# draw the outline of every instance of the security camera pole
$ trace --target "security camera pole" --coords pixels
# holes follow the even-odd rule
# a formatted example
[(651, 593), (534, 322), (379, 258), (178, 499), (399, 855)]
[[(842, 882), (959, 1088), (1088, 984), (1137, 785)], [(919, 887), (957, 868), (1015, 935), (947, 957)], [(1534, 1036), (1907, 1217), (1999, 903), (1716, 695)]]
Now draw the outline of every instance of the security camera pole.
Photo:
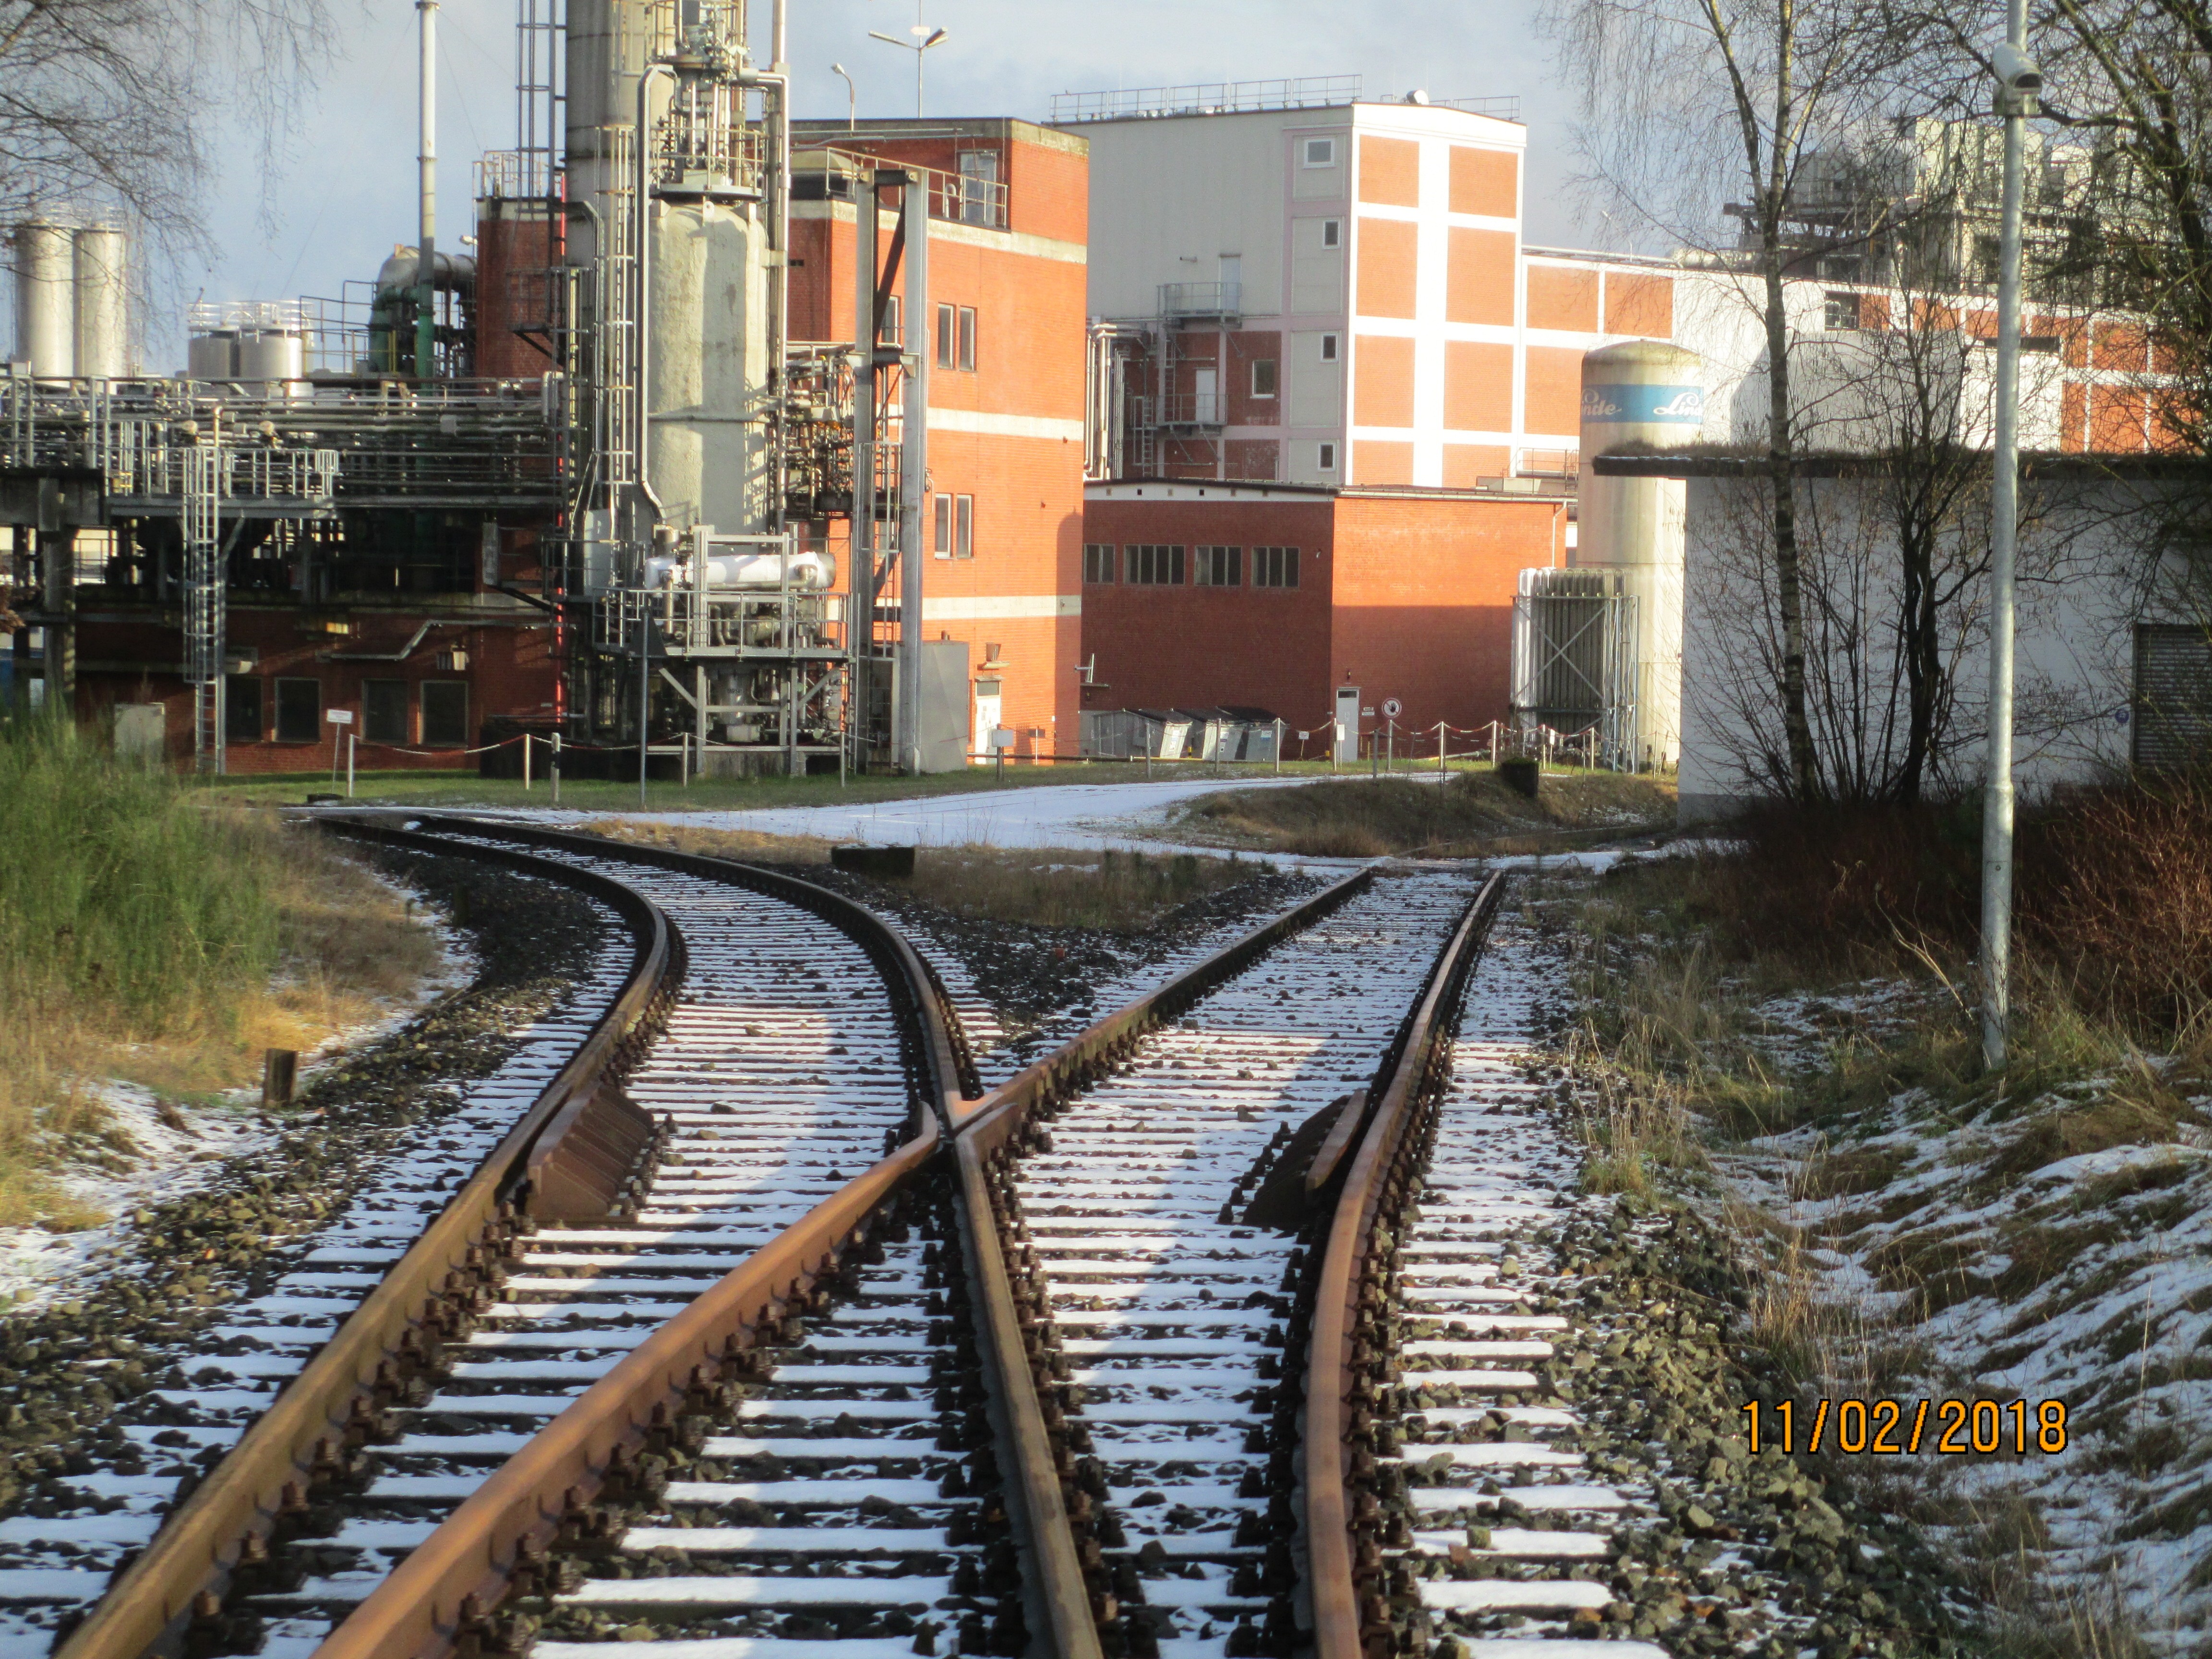
[(2008, 0), (2007, 40), (1994, 52), (1997, 83), (1994, 109), (2004, 120), (1993, 484), (1989, 721), (1983, 853), (1982, 960), (1982, 1039), (1985, 1065), (1993, 1071), (2005, 1063), (2008, 1035), (2010, 928), (2013, 891), (2014, 793), (2013, 778), (2014, 648), (2014, 570), (2017, 534), (2018, 395), (2024, 122), (2037, 109), (2041, 76), (2026, 53), (2026, 0)]

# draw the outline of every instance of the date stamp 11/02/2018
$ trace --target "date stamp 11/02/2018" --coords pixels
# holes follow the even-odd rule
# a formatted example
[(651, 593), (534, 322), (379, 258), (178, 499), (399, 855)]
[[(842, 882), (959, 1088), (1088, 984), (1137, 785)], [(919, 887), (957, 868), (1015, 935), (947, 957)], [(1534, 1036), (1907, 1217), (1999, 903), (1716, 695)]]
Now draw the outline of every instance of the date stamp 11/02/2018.
[(1769, 1443), (1794, 1454), (1802, 1431), (1808, 1453), (1819, 1453), (1825, 1446), (1846, 1455), (1917, 1455), (1923, 1448), (1945, 1455), (2057, 1455), (2066, 1450), (2068, 1407), (2060, 1401), (1923, 1399), (1914, 1401), (1823, 1398), (1811, 1402), (1810, 1423), (1796, 1401), (1748, 1402), (1744, 1407), (1748, 1449), (1755, 1455)]

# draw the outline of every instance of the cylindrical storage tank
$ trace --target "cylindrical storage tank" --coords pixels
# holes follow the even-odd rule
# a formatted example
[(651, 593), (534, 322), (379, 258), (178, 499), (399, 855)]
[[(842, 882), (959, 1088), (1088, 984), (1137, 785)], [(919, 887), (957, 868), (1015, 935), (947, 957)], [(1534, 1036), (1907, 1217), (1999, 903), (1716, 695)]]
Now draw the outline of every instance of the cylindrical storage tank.
[(73, 235), (75, 374), (82, 378), (119, 378), (127, 372), (127, 245), (124, 231), (110, 226), (76, 229)]
[(75, 373), (75, 299), (71, 233), (68, 228), (42, 222), (20, 223), (14, 231), (15, 286), (15, 357), (28, 363), (33, 377), (66, 379)]
[(766, 240), (747, 212), (705, 202), (657, 204), (652, 222), (647, 442), (647, 478), (668, 523), (707, 524), (726, 533), (757, 533), (766, 526), (765, 449), (757, 424), (766, 393)]
[(187, 375), (192, 380), (226, 381), (236, 380), (238, 337), (234, 331), (222, 330), (195, 335), (188, 341)]
[(1591, 459), (1607, 451), (1676, 449), (1698, 439), (1703, 422), (1704, 398), (1699, 359), (1688, 350), (1662, 342), (1633, 341), (1592, 350), (1583, 358), (1576, 566), (1619, 568), (1637, 608), (1635, 700), (1638, 765), (1673, 765), (1680, 755), (1686, 484), (1680, 480), (1599, 477), (1592, 471)]
[(240, 381), (266, 383), (298, 381), (305, 379), (304, 337), (295, 331), (266, 328), (240, 331), (236, 347), (234, 376)]

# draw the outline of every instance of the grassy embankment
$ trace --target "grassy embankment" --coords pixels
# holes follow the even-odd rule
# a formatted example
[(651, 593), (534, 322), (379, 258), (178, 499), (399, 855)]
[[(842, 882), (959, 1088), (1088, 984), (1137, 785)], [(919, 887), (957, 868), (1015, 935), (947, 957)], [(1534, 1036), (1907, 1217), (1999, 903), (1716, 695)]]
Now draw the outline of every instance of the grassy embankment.
[[(2068, 1454), (1974, 1471), (1949, 1458), (1837, 1459), (1836, 1469), (1894, 1509), (1956, 1536), (2013, 1653), (2129, 1656), (2173, 1607), (2126, 1592), (2109, 1556), (2170, 1551), (2212, 1513), (2201, 1423), (2212, 1363), (2191, 1352), (2193, 1309), (2212, 1301), (2212, 1277), (2188, 1261), (2212, 1200), (2212, 786), (2170, 783), (2081, 794), (2021, 823), (2011, 1054), (2001, 1073), (1982, 1064), (1976, 981), (1979, 824), (1970, 803), (1946, 810), (1781, 814), (1747, 824), (1740, 853), (1643, 865), (1538, 902), (1574, 940), (1580, 1004), (1578, 1115), (1590, 1188), (1721, 1210), (1765, 1267), (1749, 1331), (1807, 1396), (2063, 1397), (2071, 1414)], [(2059, 1552), (2045, 1516), (2049, 1504), (2107, 1517), (2096, 1549)]]
[[(968, 919), (1044, 927), (1140, 931), (1182, 904), (1239, 884), (1261, 870), (1235, 859), (1057, 848), (919, 848), (913, 878), (880, 884), (902, 897)], [(829, 863), (830, 842), (611, 819), (586, 825), (590, 831), (623, 840), (746, 862), (801, 866)]]
[(1170, 826), (1179, 838), (1315, 856), (1370, 857), (1395, 854), (1450, 857), (1547, 851), (1672, 826), (1675, 803), (1670, 781), (1602, 771), (1547, 771), (1534, 801), (1508, 787), (1492, 768), (1455, 769), (1446, 782), (1421, 777), (1341, 778), (1292, 790), (1237, 791), (1200, 798), (1182, 810)]
[[(1007, 765), (1002, 777), (989, 765), (921, 777), (852, 775), (842, 781), (835, 774), (805, 777), (695, 778), (688, 785), (656, 776), (647, 782), (647, 810), (660, 812), (847, 805), (985, 791), (1082, 785), (1244, 780), (1275, 776), (1269, 765), (1245, 763), (1131, 763), (1104, 761)], [(541, 750), (532, 785), (526, 791), (520, 779), (485, 778), (471, 770), (404, 771), (358, 774), (352, 805), (422, 807), (550, 807), (553, 804)], [(309, 795), (333, 793), (328, 771), (297, 774), (250, 774), (210, 781), (203, 786), (225, 799), (297, 805)], [(639, 787), (633, 771), (625, 780), (564, 779), (559, 805), (564, 809), (599, 812), (639, 811)], [(1326, 763), (1285, 762), (1280, 776), (1322, 778), (1331, 775)]]
[(98, 745), (46, 721), (0, 722), (0, 1013), (9, 1032), (9, 1063), (0, 1070), (0, 1224), (85, 1225), (101, 1218), (56, 1186), (54, 1174), (67, 1163), (125, 1169), (137, 1152), (99, 1103), (100, 1079), (137, 1083), (168, 1102), (190, 1103), (254, 1079), (264, 1046), (307, 1049), (409, 989), (434, 963), (434, 946), (398, 898), (315, 835), (182, 789), (167, 777), (120, 763)]

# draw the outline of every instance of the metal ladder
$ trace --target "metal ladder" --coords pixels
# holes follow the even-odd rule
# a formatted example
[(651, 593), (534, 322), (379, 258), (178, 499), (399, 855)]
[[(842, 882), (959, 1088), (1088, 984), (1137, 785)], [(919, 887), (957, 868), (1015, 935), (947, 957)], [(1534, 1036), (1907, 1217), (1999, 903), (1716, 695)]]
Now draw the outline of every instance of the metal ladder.
[(220, 410), (210, 415), (209, 437), (184, 451), (181, 514), (185, 564), (183, 622), (185, 678), (193, 689), (193, 750), (197, 771), (221, 775), (224, 769), (223, 664), (227, 617), (227, 577), (220, 542), (219, 511), (225, 453), (222, 442)]

